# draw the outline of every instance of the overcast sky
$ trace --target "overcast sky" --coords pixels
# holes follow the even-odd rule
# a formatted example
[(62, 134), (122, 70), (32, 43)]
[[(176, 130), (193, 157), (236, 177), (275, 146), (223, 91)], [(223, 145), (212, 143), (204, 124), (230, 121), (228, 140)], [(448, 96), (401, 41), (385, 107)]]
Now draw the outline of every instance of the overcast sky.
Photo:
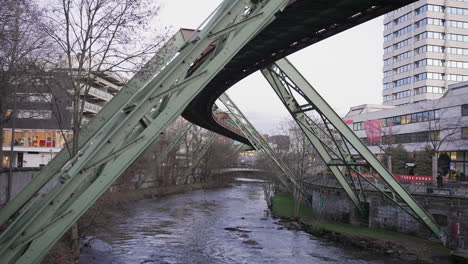
[[(383, 54), (382, 17), (380, 17), (327, 39), (302, 50), (288, 57), (300, 71), (328, 102), (341, 116), (345, 115), (351, 106), (369, 103), (379, 105), (382, 101), (382, 69), (383, 65), (382, 58)], [(263, 133), (276, 134), (278, 130), (278, 123), (285, 119), (289, 115), (284, 107), (261, 74), (257, 72), (232, 87), (227, 92), (256, 128)], [(222, 0), (206, 0), (198, 1), (176, 0), (163, 0), (160, 21), (162, 25), (170, 27), (175, 31), (179, 28), (196, 28), (219, 4)]]

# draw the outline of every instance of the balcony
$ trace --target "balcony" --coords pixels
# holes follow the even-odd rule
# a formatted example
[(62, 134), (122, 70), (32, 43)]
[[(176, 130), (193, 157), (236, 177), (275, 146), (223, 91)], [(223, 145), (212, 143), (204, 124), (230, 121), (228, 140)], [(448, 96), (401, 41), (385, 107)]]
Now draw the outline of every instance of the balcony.
[(87, 112), (97, 114), (102, 108), (101, 106), (87, 102), (85, 100), (84, 105), (84, 107), (83, 112)]
[[(91, 96), (101, 100), (103, 100), (107, 102), (111, 100), (113, 97), (113, 95), (104, 91), (98, 89), (93, 87), (90, 87), (88, 91), (88, 96)], [(81, 91), (81, 95), (84, 95), (86, 89), (82, 89)]]

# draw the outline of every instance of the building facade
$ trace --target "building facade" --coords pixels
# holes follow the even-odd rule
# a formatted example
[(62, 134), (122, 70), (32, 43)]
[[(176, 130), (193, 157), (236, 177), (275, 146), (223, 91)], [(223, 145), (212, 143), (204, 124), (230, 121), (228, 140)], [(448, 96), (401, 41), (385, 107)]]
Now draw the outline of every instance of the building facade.
[[(376, 105), (363, 105), (352, 107), (345, 117), (349, 126), (354, 132), (369, 148), (376, 156), (383, 155), (383, 149), (390, 144), (396, 145), (402, 144), (408, 152), (413, 153), (420, 151), (428, 146), (440, 153), (447, 153), (451, 158), (453, 170), (468, 176), (468, 82), (462, 82), (448, 86), (447, 92), (439, 99), (429, 100), (402, 106)], [(369, 136), (375, 138), (376, 133), (378, 140), (369, 140)], [(369, 130), (369, 125), (374, 126)]]
[(449, 85), (457, 82), (468, 81), (468, 0), (422, 0), (386, 14), (384, 20), (384, 52), (383, 59), (384, 63), (383, 74), (383, 104), (400, 106), (416, 102), (441, 98), (446, 91)]
[[(15, 167), (38, 167), (46, 165), (65, 145), (66, 139), (72, 137), (72, 98), (73, 90), (66, 70), (58, 68), (46, 73), (37, 74), (33, 78), (28, 72), (27, 80), (17, 87), (16, 99), (10, 98), (17, 101), (13, 153), (14, 159), (13, 163)], [(110, 101), (123, 85), (124, 81), (118, 76), (108, 73), (96, 73), (91, 74), (92, 79), (82, 91), (81, 97), (83, 101), (83, 115), (82, 124), (86, 124), (93, 116), (99, 112), (106, 103)], [(3, 166), (8, 168), (10, 155), (12, 138), (12, 118), (9, 118), (4, 127), (2, 147), (3, 153)], [(88, 91), (85, 96), (84, 90)]]

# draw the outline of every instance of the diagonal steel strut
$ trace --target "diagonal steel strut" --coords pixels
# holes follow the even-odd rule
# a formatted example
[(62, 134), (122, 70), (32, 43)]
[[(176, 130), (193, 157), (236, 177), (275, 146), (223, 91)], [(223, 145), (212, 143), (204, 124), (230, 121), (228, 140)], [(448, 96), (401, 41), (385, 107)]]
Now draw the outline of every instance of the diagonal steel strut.
[[(257, 5), (250, 2), (226, 0), (194, 40), (185, 45), (178, 55), (155, 76), (156, 72), (149, 72), (147, 78), (137, 78), (130, 89), (126, 87), (117, 95), (118, 103), (109, 103), (110, 107), (105, 107), (104, 115), (98, 117), (91, 128), (85, 131), (79, 154), (68, 161), (69, 156), (65, 153), (46, 167), (39, 180), (35, 182), (9, 206), (0, 212), (0, 224), (10, 221), (8, 229), (0, 235), (0, 263), (37, 263), (42, 259), (53, 244), (99, 197), (147, 147), (151, 145), (158, 137), (182, 112), (190, 102), (254, 36), (275, 19), (274, 15), (286, 6), (288, 0), (273, 0)], [(226, 34), (235, 35), (230, 42), (225, 44), (218, 54), (202, 65), (193, 77), (188, 77), (187, 72), (213, 41), (209, 36), (213, 32), (221, 32), (236, 22), (243, 21), (251, 16), (258, 16), (232, 31), (228, 30)], [(93, 167), (96, 161), (106, 161), (101, 165)], [(115, 154), (111, 160), (105, 160), (110, 154)], [(131, 142), (135, 142), (129, 148), (122, 149)], [(52, 186), (46, 191), (42, 191), (46, 185)], [(42, 231), (47, 225), (47, 233)], [(246, 7), (252, 12), (246, 13)], [(61, 221), (52, 221), (59, 217)]]
[(280, 174), (276, 174), (277, 176), (284, 186), (291, 188), (294, 186), (298, 188), (300, 187), (299, 182), (297, 182), (296, 178), (292, 172), (284, 162), (279, 158), (277, 154), (273, 151), (268, 143), (258, 132), (247, 119), (235, 104), (228, 96), (225, 92), (218, 99), (225, 105), (228, 110), (229, 117), (243, 134), (250, 142), (255, 149), (264, 153), (268, 156), (283, 173), (286, 178), (285, 178)]
[[(382, 182), (384, 189), (375, 184), (370, 184), (428, 228), (438, 237), (442, 238), (444, 234), (442, 230), (433, 219), (401, 185), (341, 119), (312, 86), (287, 59), (282, 59), (261, 71), (311, 142), (357, 207), (361, 209), (363, 201), (357, 191), (357, 186), (352, 183), (352, 172), (356, 173), (358, 181), (362, 179), (368, 181), (356, 167), (356, 162), (353, 161), (349, 145), (355, 150), (380, 177), (374, 177)], [(339, 146), (335, 140), (327, 141), (320, 135), (318, 126), (304, 113), (308, 111), (314, 111), (320, 115), (326, 129), (330, 124), (344, 142), (344, 146)], [(303, 112), (294, 95), (302, 97), (309, 105), (309, 110)], [(348, 170), (347, 178), (338, 167)], [(335, 148), (326, 147), (330, 142), (334, 142)], [(360, 191), (364, 192), (363, 187), (359, 186)], [(327, 136), (334, 137), (333, 133)]]

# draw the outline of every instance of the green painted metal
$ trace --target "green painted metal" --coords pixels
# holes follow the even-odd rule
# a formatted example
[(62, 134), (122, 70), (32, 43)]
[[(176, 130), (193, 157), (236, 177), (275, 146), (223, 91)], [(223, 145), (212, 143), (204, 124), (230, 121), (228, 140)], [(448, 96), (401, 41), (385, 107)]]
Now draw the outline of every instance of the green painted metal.
[[(247, 4), (240, 1), (224, 1), (218, 11), (194, 40), (184, 46), (180, 53), (154, 77), (145, 82), (140, 80), (135, 89), (124, 89), (120, 92), (127, 95), (118, 97), (123, 101), (113, 104), (112, 111), (108, 111), (93, 123), (96, 127), (89, 129), (90, 135), (84, 140), (78, 156), (67, 162), (67, 155), (61, 154), (62, 161), (53, 162), (41, 182), (36, 182), (16, 204), (0, 214), (5, 221), (17, 212), (19, 216), (0, 237), (0, 247), (4, 249), (0, 256), (0, 263), (38, 263), (53, 244), (148, 146), (156, 140), (160, 132), (167, 128), (180, 114), (187, 105), (245, 44), (274, 19), (274, 14), (284, 8), (288, 1), (271, 0), (246, 16), (244, 12)], [(224, 46), (221, 52), (207, 63), (196, 77), (186, 81), (185, 76), (190, 66), (213, 41), (207, 37), (212, 32), (219, 32), (231, 25), (231, 21), (239, 21), (239, 17), (247, 18), (259, 14), (258, 18), (252, 20), (231, 32), (236, 34), (235, 38)], [(95, 168), (91, 166), (95, 161), (101, 160), (114, 153), (131, 142), (133, 144), (107, 162)], [(40, 190), (47, 183), (54, 185), (43, 198), (38, 195)], [(30, 205), (25, 204), (34, 197), (39, 197)], [(41, 232), (46, 225), (48, 232)], [(156, 115), (153, 110), (156, 106), (158, 110)]]
[(211, 133), (210, 135), (204, 143), (201, 149), (197, 151), (197, 156), (195, 156), (194, 160), (192, 160), (191, 166), (189, 166), (181, 179), (182, 180), (186, 179), (192, 174), (194, 169), (199, 165), (201, 161), (205, 156), (215, 141), (218, 137), (218, 135), (214, 133)]
[(230, 118), (238, 128), (249, 141), (256, 150), (264, 153), (268, 156), (283, 173), (286, 178), (282, 177), (280, 174), (276, 174), (278, 178), (284, 186), (291, 188), (291, 184), (296, 187), (300, 185), (296, 180), (296, 178), (292, 172), (288, 167), (277, 155), (271, 148), (270, 146), (263, 136), (259, 134), (257, 130), (256, 130), (226, 93), (224, 93), (218, 99), (226, 106)]
[[(327, 165), (332, 161), (332, 156), (327, 148), (328, 142), (324, 142), (323, 138), (320, 135), (320, 130), (318, 125), (309, 117), (295, 98), (289, 86), (290, 84), (284, 81), (277, 70), (270, 67), (271, 68), (266, 68), (261, 71), (282, 102), (286, 107), (294, 119), (310, 142)], [(345, 176), (339, 167), (328, 165), (329, 169), (336, 178), (360, 212), (364, 214), (366, 210), (364, 205), (365, 201), (359, 194), (355, 186), (353, 186)]]
[[(281, 59), (269, 67), (271, 69), (270, 73), (274, 72), (276, 73), (281, 72), (283, 76), (287, 76), (287, 80), (291, 85), (289, 88), (293, 89), (305, 99), (312, 108), (322, 117), (325, 124), (332, 125), (346, 143), (346, 147), (351, 146), (367, 163), (380, 177), (376, 177), (382, 184), (384, 188), (374, 184), (377, 190), (381, 192), (391, 199), (397, 205), (404, 210), (408, 212), (417, 220), (427, 227), (438, 237), (443, 239), (444, 235), (443, 231), (426, 211), (417, 202), (401, 185), (353, 132), (336, 113), (312, 86), (287, 59)], [(359, 170), (349, 165), (348, 159), (351, 155), (350, 151), (345, 155), (337, 155), (337, 158), (344, 164), (348, 164), (347, 168), (355, 172), (359, 175), (357, 178), (367, 179), (360, 174)], [(329, 165), (331, 160), (327, 159), (325, 160)]]
[[(179, 48), (185, 43), (182, 35), (179, 31), (174, 37), (169, 40), (168, 43), (161, 48), (157, 55), (150, 59), (142, 69), (131, 79), (128, 82), (122, 90), (109, 102), (105, 106), (80, 132), (79, 142), (79, 146), (83, 147), (108, 120), (114, 114), (125, 105), (132, 95), (138, 91), (150, 78), (158, 73), (174, 56)], [(43, 168), (37, 177), (36, 177), (16, 196), (14, 200), (9, 203), (3, 208), (0, 209), (0, 225), (4, 224), (12, 216), (20, 211), (29, 202), (35, 197), (41, 197), (38, 193), (41, 188), (55, 175), (63, 168), (70, 159), (70, 154), (65, 147), (60, 153)]]

